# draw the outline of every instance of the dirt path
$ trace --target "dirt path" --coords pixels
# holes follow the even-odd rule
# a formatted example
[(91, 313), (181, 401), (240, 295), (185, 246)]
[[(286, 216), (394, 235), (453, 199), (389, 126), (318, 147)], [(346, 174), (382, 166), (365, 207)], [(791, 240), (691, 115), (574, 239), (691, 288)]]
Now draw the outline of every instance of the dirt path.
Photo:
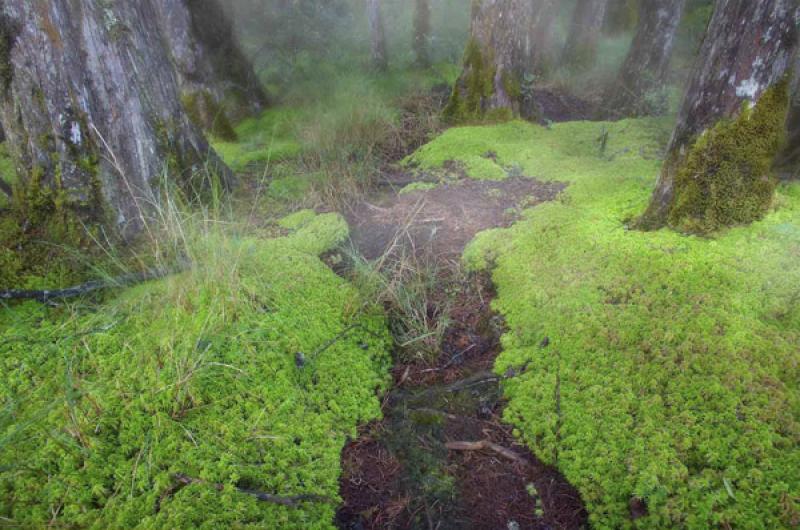
[[(501, 421), (503, 405), (499, 379), (490, 372), (499, 352), (503, 323), (489, 308), (494, 294), (488, 277), (453, 278), (444, 266), (440, 271), (441, 294), (430, 301), (429, 313), (435, 318), (441, 317), (436, 305), (449, 302), (448, 324), (437, 356), (432, 361), (398, 362), (393, 371), (394, 386), (384, 399), (384, 420), (361, 427), (359, 438), (347, 444), (342, 455), (343, 475), (340, 482), (343, 501), (336, 523), (343, 529), (427, 528), (432, 529), (576, 529), (586, 527), (586, 514), (578, 493), (555, 469), (545, 466), (511, 435), (512, 428)], [(510, 225), (520, 209), (553, 199), (565, 186), (517, 177), (498, 182), (458, 181), (431, 190), (400, 194), (390, 189), (406, 176), (394, 176), (386, 191), (357, 206), (347, 216), (352, 229), (353, 245), (370, 261), (394, 253), (424, 254), (444, 264), (456, 261), (474, 235), (484, 229)]]

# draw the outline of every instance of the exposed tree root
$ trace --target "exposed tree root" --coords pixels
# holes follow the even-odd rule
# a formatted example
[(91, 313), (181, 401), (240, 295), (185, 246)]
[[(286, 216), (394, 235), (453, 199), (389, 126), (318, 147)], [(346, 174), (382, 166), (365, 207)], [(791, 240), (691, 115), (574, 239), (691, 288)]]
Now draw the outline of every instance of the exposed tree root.
[(528, 463), (524, 458), (513, 451), (507, 448), (494, 443), (488, 440), (482, 440), (474, 442), (464, 441), (448, 442), (445, 445), (448, 450), (459, 451), (473, 451), (490, 450), (509, 460), (517, 462), (527, 467)]

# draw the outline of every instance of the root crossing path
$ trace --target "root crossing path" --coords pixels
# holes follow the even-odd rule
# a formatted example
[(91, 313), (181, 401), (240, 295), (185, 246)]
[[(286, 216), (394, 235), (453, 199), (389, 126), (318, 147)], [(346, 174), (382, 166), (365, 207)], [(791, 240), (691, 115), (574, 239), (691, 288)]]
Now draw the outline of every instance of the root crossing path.
[(336, 519), (339, 528), (355, 530), (378, 529), (579, 529), (587, 526), (587, 516), (578, 492), (554, 469), (543, 464), (512, 435), (512, 428), (501, 420), (503, 405), (500, 380), (524, 374), (525, 367), (500, 377), (491, 373), (494, 361), (499, 352), (503, 321), (489, 308), (494, 294), (487, 276), (463, 277), (455, 265), (468, 242), (481, 230), (510, 225), (519, 209), (554, 199), (564, 186), (521, 177), (495, 182), (460, 180), (425, 191), (400, 194), (390, 180), (383, 193), (363, 202), (348, 213), (354, 247), (377, 267), (390, 268), (401, 260), (410, 260), (410, 267), (434, 263), (430, 269), (435, 287), (426, 303), (430, 327), (446, 323), (434, 351), (418, 358), (399, 346), (393, 372), (394, 386), (384, 398), (384, 419), (361, 427), (358, 438), (347, 444), (342, 454), (341, 495), (344, 501)]

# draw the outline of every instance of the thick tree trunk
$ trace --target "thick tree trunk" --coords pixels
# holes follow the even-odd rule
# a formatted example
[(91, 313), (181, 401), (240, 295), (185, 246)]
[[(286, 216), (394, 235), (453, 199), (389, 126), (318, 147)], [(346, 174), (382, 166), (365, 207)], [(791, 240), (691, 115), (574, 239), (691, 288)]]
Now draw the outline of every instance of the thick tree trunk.
[(530, 27), (527, 55), (529, 55), (532, 63), (529, 67), (531, 73), (545, 75), (551, 70), (557, 54), (555, 48), (554, 39), (556, 24), (559, 13), (559, 2), (555, 0), (532, 0)]
[(775, 169), (783, 179), (796, 179), (800, 178), (800, 54), (797, 54), (793, 63), (793, 69), (790, 90), (791, 97), (789, 110), (786, 123), (787, 129), (787, 133), (785, 145), (775, 162)]
[[(666, 223), (676, 202), (676, 179), (690, 157), (698, 139), (722, 120), (738, 116), (744, 105), (754, 105), (767, 90), (785, 77), (796, 48), (797, 21), (800, 14), (794, 0), (718, 0), (717, 4), (682, 104), (667, 154), (666, 161), (650, 205), (640, 223), (643, 228), (661, 227)], [(753, 138), (753, 146), (759, 148), (764, 142), (762, 138)], [(698, 182), (709, 175), (698, 174), (693, 177)], [(707, 140), (701, 148), (709, 149)], [(761, 175), (756, 178), (768, 179), (768, 175)], [(767, 152), (758, 155), (768, 156)]]
[(416, 57), (417, 66), (426, 67), (430, 65), (430, 50), (429, 50), (431, 34), (431, 13), (430, 0), (415, 0), (414, 27), (414, 49)]
[(576, 67), (590, 66), (596, 57), (597, 47), (604, 24), (609, 0), (578, 0), (574, 11), (564, 52), (564, 62)]
[(230, 122), (239, 120), (263, 109), (267, 103), (267, 96), (254, 71), (251, 62), (246, 58), (237, 41), (232, 22), (218, 0), (155, 0), (159, 12), (159, 21), (178, 74), (183, 101), (191, 119), (205, 130), (225, 139), (234, 139), (235, 135)]
[(651, 9), (659, 6), (659, 2), (643, 2), (639, 0), (610, 0), (607, 10), (606, 19), (604, 25), (604, 31), (608, 34), (614, 35), (633, 30), (636, 27), (640, 9), (649, 8)]
[(226, 167), (220, 163), (198, 129), (190, 123), (182, 107), (174, 68), (159, 30), (153, 23), (159, 14), (152, 0), (107, 3), (64, 0), (33, 1), (25, 0), (0, 0), (3, 15), (0, 54), (0, 110), (11, 152), (21, 173), (27, 207), (59, 213), (68, 211), (114, 224), (124, 236), (133, 236), (143, 227), (148, 210), (157, 200), (150, 185), (166, 171), (186, 185), (193, 184), (194, 170), (210, 161), (227, 181), (230, 177)]
[(463, 71), (445, 111), (447, 117), (455, 121), (489, 117), (505, 117), (520, 113), (522, 109), (522, 81), (527, 73), (531, 73), (535, 58), (531, 30), (533, 26), (534, 3), (527, 0), (480, 0), (473, 3), (471, 34), (465, 54)]
[(663, 0), (659, 2), (643, 2), (640, 11), (638, 29), (632, 45), (615, 83), (604, 102), (604, 113), (612, 117), (641, 116), (661, 114), (666, 111), (666, 96), (663, 90), (674, 45), (676, 33), (681, 19), (686, 0)]
[(367, 15), (370, 33), (371, 55), (372, 66), (377, 70), (382, 71), (388, 69), (388, 57), (384, 22), (382, 13), (381, 0), (366, 0)]

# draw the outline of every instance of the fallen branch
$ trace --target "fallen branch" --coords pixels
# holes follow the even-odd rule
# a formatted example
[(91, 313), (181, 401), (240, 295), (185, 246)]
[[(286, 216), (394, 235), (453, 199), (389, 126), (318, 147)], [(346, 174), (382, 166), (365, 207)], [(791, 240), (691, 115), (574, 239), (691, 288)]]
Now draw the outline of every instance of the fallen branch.
[[(237, 487), (236, 490), (240, 493), (251, 496), (260, 501), (277, 504), (289, 507), (297, 507), (303, 503), (310, 502), (333, 503), (334, 501), (328, 497), (319, 495), (309, 494), (304, 494), (292, 496), (281, 496)], [(224, 485), (217, 483), (210, 483), (201, 479), (194, 478), (184, 474), (174, 474), (173, 478), (177, 484), (184, 486), (195, 484), (200, 484), (207, 485), (218, 491), (224, 491)]]
[(448, 450), (459, 451), (473, 451), (490, 450), (509, 460), (525, 465), (529, 465), (528, 461), (523, 457), (511, 450), (487, 440), (473, 442), (463, 441), (449, 442), (445, 444)]
[(176, 269), (157, 268), (140, 273), (128, 274), (107, 280), (101, 280), (91, 281), (77, 286), (55, 290), (18, 290), (14, 289), (0, 291), (0, 300), (10, 301), (15, 300), (35, 300), (42, 303), (46, 303), (53, 300), (77, 297), (101, 290), (119, 287), (123, 287), (161, 278), (183, 271), (186, 267)]

